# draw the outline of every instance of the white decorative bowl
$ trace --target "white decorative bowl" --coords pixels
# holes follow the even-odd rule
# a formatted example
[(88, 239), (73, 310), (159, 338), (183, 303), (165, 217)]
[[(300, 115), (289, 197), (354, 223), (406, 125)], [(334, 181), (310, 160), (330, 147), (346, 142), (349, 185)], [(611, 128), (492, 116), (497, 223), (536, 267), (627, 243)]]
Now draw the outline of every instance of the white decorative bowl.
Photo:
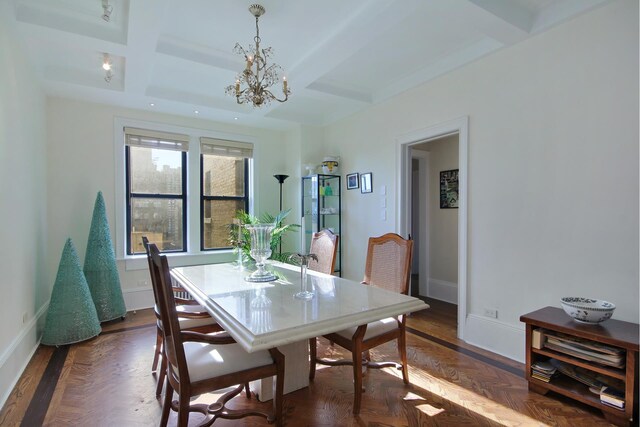
[(597, 324), (609, 319), (612, 315), (616, 307), (614, 304), (606, 301), (588, 298), (578, 297), (565, 297), (561, 299), (562, 309), (577, 322), (588, 324)]

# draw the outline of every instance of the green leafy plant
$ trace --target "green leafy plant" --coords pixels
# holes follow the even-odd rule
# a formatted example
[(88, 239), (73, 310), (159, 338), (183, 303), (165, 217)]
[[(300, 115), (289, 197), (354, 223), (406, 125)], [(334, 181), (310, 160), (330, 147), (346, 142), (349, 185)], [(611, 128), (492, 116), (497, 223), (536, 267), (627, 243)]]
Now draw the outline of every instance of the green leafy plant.
[[(235, 218), (239, 221), (242, 226), (249, 224), (271, 223), (276, 225), (272, 233), (270, 245), (272, 252), (271, 259), (287, 263), (293, 263), (290, 259), (292, 252), (285, 252), (279, 253), (278, 250), (283, 237), (287, 232), (296, 230), (300, 228), (300, 224), (284, 224), (283, 221), (289, 214), (291, 210), (287, 209), (280, 212), (275, 216), (265, 213), (258, 217), (251, 215), (243, 210), (237, 211)], [(250, 233), (245, 227), (241, 227), (241, 241), (239, 247), (243, 254), (243, 258), (248, 261), (252, 260), (250, 254), (251, 244)], [(236, 223), (229, 226), (229, 241), (232, 246), (238, 248), (238, 231)]]

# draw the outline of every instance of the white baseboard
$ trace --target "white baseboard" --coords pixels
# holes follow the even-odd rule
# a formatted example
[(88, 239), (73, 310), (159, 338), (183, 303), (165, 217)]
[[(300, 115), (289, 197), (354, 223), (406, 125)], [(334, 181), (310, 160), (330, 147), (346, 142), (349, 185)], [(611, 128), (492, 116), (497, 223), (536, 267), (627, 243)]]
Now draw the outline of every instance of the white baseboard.
[(28, 323), (24, 327), (11, 343), (0, 355), (0, 408), (3, 407), (28, 364), (33, 356), (39, 345), (40, 339), (40, 332), (38, 326), (42, 317), (46, 315), (49, 304), (47, 301), (38, 311)]
[(134, 288), (123, 290), (123, 296), (125, 303), (127, 311), (137, 310), (141, 309), (150, 308), (154, 306), (154, 299), (153, 292), (151, 287), (137, 287), (139, 288)]
[(428, 283), (428, 297), (454, 304), (458, 304), (458, 287), (457, 283), (436, 279), (429, 278)]
[(496, 320), (473, 314), (468, 314), (465, 328), (465, 342), (481, 348), (501, 355), (519, 362), (524, 363), (525, 357), (525, 330)]

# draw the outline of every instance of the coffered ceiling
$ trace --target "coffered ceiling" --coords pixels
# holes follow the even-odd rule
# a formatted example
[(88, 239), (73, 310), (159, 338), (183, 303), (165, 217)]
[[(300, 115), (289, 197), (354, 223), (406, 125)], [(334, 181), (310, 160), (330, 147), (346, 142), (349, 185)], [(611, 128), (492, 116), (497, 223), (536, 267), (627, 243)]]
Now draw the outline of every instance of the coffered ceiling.
[[(231, 52), (236, 42), (248, 48), (255, 34), (255, 18), (248, 12), (249, 0), (108, 0), (113, 9), (109, 23), (102, 20), (102, 0), (1, 0), (10, 2), (19, 36), (47, 94), (121, 106), (191, 116), (214, 120), (282, 130), (296, 123), (322, 125), (327, 124), (405, 91), (502, 48), (519, 42), (609, 1), (603, 0), (261, 0), (267, 12), (260, 20), (261, 45), (274, 48), (273, 60), (284, 69), (292, 94), (286, 103), (273, 103), (261, 108), (237, 104), (235, 98), (225, 95), (224, 89), (244, 67), (243, 58)], [(112, 57), (114, 78), (107, 84), (101, 66), (104, 52)]]

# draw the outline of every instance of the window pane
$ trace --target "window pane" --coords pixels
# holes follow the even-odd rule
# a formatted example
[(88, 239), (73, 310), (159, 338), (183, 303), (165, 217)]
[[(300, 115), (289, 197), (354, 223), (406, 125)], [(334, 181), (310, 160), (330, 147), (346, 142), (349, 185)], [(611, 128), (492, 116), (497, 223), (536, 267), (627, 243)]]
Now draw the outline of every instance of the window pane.
[(130, 148), (130, 184), (132, 193), (165, 194), (182, 194), (182, 152), (178, 151), (155, 149), (131, 146)]
[(131, 244), (134, 253), (145, 253), (141, 238), (145, 234), (151, 243), (155, 243), (161, 251), (183, 251), (183, 204), (181, 199), (173, 199), (131, 198), (131, 225), (132, 223)]
[(202, 172), (203, 184), (203, 194), (207, 196), (221, 196), (244, 197), (245, 185), (245, 159), (211, 155), (203, 155), (203, 168)]
[(228, 225), (233, 223), (233, 219), (237, 211), (245, 208), (245, 204), (244, 200), (204, 200), (204, 222), (203, 226), (204, 236), (204, 249), (220, 248), (225, 247), (229, 247), (229, 230)]

